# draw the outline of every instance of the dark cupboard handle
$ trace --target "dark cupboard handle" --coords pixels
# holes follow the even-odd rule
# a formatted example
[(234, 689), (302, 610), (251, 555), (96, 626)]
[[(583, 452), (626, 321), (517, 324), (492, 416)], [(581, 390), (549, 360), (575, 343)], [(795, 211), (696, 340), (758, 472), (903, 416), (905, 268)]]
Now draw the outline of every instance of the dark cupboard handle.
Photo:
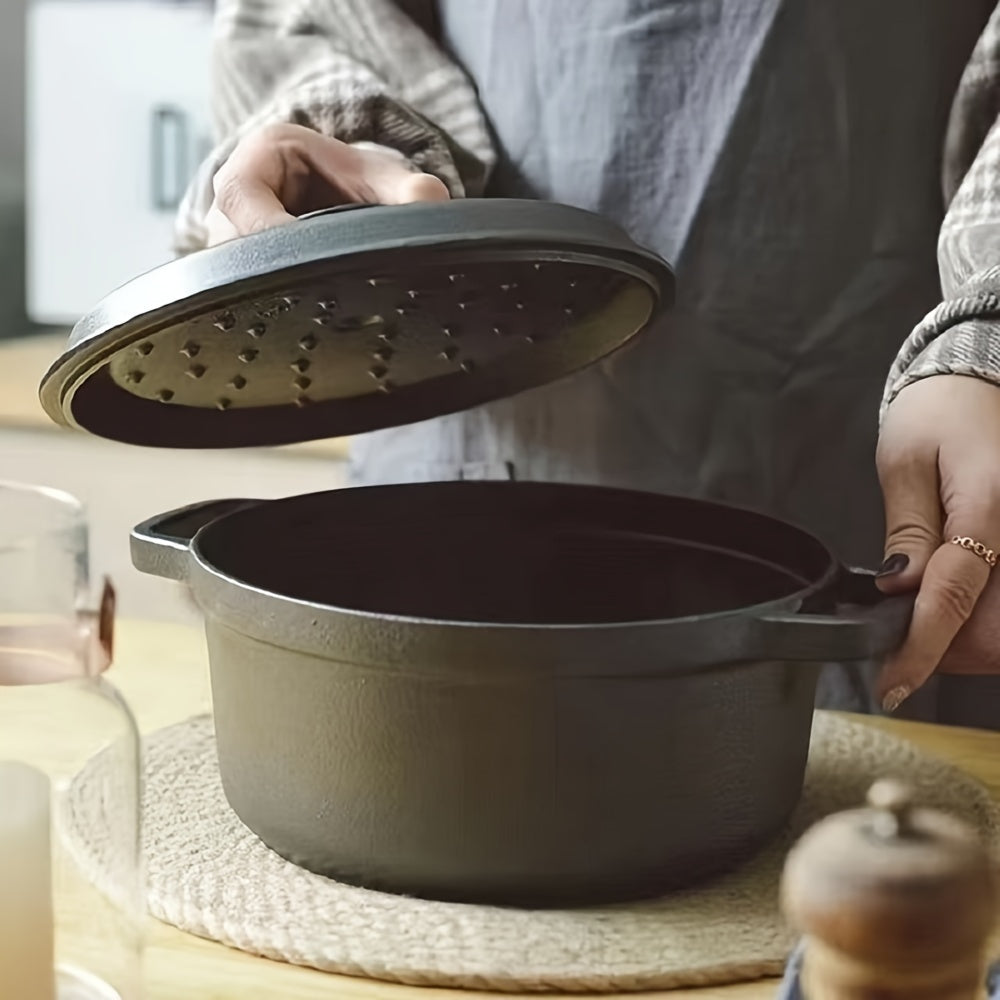
[(151, 194), (153, 206), (157, 211), (171, 212), (176, 210), (183, 197), (190, 160), (190, 138), (187, 115), (182, 110), (169, 106), (159, 106), (153, 109), (151, 132)]

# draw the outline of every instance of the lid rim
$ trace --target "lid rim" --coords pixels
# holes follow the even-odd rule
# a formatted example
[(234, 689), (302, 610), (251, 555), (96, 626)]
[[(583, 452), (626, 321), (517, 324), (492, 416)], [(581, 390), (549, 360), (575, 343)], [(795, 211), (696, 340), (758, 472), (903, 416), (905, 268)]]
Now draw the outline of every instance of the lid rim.
[[(542, 202), (483, 199), (399, 206), (369, 206), (360, 211), (316, 217), (226, 243), (178, 259), (139, 276), (112, 292), (74, 326), (65, 352), (49, 367), (38, 388), (42, 408), (55, 423), (128, 443), (180, 448), (246, 447), (279, 445), (341, 436), (407, 424), (464, 410), (550, 383), (609, 356), (648, 327), (673, 299), (674, 273), (666, 261), (634, 243), (616, 224), (578, 208)], [(457, 255), (480, 263), (545, 261), (584, 264), (627, 275), (648, 289), (652, 301), (643, 321), (620, 337), (616, 330), (591, 346), (563, 352), (563, 365), (552, 364), (540, 379), (523, 363), (519, 377), (509, 372), (506, 386), (489, 388), (489, 378), (477, 376), (488, 388), (480, 394), (459, 392), (457, 403), (446, 395), (440, 406), (422, 404), (406, 420), (397, 417), (398, 403), (383, 405), (388, 417), (365, 416), (335, 428), (292, 417), (273, 432), (251, 434), (251, 439), (237, 441), (229, 430), (207, 441), (182, 429), (179, 437), (128, 427), (124, 436), (75, 410), (78, 394), (123, 350), (169, 326), (196, 317), (196, 309), (228, 309), (245, 300), (248, 289), (255, 299), (276, 293), (315, 270), (330, 266), (331, 276), (371, 259), (374, 267), (391, 257), (415, 251), (441, 265)], [(105, 392), (130, 394), (108, 378)]]

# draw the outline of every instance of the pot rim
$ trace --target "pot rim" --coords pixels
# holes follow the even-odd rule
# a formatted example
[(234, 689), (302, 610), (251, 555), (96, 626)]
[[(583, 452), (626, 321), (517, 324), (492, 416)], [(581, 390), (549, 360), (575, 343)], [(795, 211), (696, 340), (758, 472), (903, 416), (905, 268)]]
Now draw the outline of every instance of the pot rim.
[[(246, 582), (213, 564), (203, 549), (212, 527), (230, 515), (223, 514), (195, 534), (187, 548), (188, 581), (209, 627), (222, 626), (272, 647), (383, 670), (402, 670), (453, 676), (463, 671), (457, 664), (475, 662), (474, 676), (493, 675), (576, 676), (662, 676), (750, 661), (786, 658), (819, 662), (836, 657), (816, 654), (818, 632), (831, 637), (839, 625), (859, 625), (836, 617), (832, 610), (822, 616), (798, 615), (806, 601), (828, 590), (834, 606), (845, 570), (826, 545), (806, 530), (767, 514), (710, 501), (675, 498), (718, 510), (720, 514), (745, 514), (792, 530), (814, 545), (825, 561), (825, 570), (805, 586), (773, 600), (699, 615), (611, 622), (555, 623), (489, 622), (420, 617), (339, 607), (298, 598)], [(774, 643), (774, 630), (790, 628), (797, 634), (793, 641)], [(297, 500), (296, 495), (261, 504)], [(542, 484), (589, 489), (575, 484)], [(615, 492), (642, 492), (595, 488)]]
[[(794, 523), (746, 506), (734, 505), (713, 500), (588, 484), (498, 481), (494, 482), (456, 482), (450, 485), (466, 489), (482, 486), (499, 486), (506, 489), (557, 488), (652, 497), (666, 501), (679, 500), (722, 515), (744, 516), (769, 522), (779, 528), (800, 534), (803, 543), (812, 544), (824, 554), (826, 566), (822, 574), (803, 587), (771, 600), (719, 611), (665, 618), (633, 619), (609, 622), (558, 623), (473, 621), (372, 611), (316, 602), (286, 594), (247, 582), (221, 568), (204, 553), (202, 543), (217, 525), (242, 512), (238, 509), (223, 513), (196, 532), (189, 545), (189, 557), (202, 574), (256, 596), (298, 608), (356, 618), (418, 626), (422, 625), (492, 629), (517, 632), (534, 631), (592, 632), (625, 627), (660, 626), (716, 622), (735, 616), (756, 615), (799, 604), (830, 587), (843, 571), (842, 565), (828, 545), (811, 532)], [(256, 506), (290, 503), (309, 497), (373, 490), (435, 488), (443, 483), (427, 483), (352, 487), (299, 494), (259, 502)], [(708, 551), (727, 552), (723, 547), (689, 542), (689, 547)], [(776, 562), (793, 577), (794, 572)]]
[[(371, 611), (315, 602), (274, 591), (248, 583), (221, 570), (202, 552), (196, 537), (191, 546), (191, 559), (201, 573), (215, 581), (230, 585), (255, 597), (302, 609), (383, 623), (390, 622), (411, 626), (426, 626), (473, 629), (480, 631), (487, 629), (509, 632), (579, 632), (588, 633), (626, 628), (657, 627), (714, 623), (734, 617), (753, 617), (798, 605), (833, 585), (843, 569), (831, 552), (828, 567), (818, 580), (787, 595), (764, 602), (719, 611), (665, 618), (632, 619), (608, 622), (539, 623), (535, 622), (497, 622), (431, 617)], [(691, 546), (707, 550), (714, 548), (709, 546)]]
[[(282, 652), (302, 654), (375, 671), (479, 682), (486, 678), (537, 680), (576, 677), (625, 679), (685, 674), (763, 660), (804, 659), (807, 667), (838, 656), (782, 656), (759, 634), (759, 625), (795, 618), (807, 596), (835, 586), (838, 567), (834, 564), (821, 581), (782, 600), (699, 617), (622, 622), (551, 625), (496, 623), (423, 619), (328, 607), (250, 587), (217, 572), (196, 556), (188, 582), (204, 615), (207, 632), (222, 628)], [(805, 616), (795, 632), (813, 628)], [(837, 620), (830, 614), (824, 623)]]

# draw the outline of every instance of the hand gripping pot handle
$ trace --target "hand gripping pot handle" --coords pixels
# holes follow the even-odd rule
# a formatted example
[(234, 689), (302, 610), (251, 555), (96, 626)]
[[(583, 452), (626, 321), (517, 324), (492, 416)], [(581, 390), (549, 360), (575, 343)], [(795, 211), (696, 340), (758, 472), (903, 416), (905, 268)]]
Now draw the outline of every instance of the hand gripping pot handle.
[(143, 522), (133, 529), (130, 540), (132, 563), (140, 572), (177, 581), (186, 581), (188, 574), (191, 542), (201, 529), (228, 514), (259, 505), (265, 501), (245, 499), (223, 499), (201, 502), (158, 515)]
[(901, 646), (909, 628), (915, 601), (915, 594), (887, 597), (878, 590), (873, 571), (852, 568), (843, 570), (838, 581), (835, 595), (836, 611), (831, 614), (804, 613), (762, 616), (753, 620), (748, 643), (756, 658), (795, 661), (828, 662), (864, 661), (883, 658)]

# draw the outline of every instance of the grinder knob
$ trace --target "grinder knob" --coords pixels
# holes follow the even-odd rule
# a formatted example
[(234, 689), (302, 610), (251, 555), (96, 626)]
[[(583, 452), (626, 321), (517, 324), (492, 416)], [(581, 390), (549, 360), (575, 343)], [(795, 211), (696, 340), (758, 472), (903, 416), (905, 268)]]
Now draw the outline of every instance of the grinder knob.
[(925, 1000), (972, 1000), (983, 993), (985, 970), (985, 947), (996, 917), (998, 881), (989, 855), (972, 830), (952, 816), (914, 805), (910, 789), (896, 781), (881, 780), (870, 789), (867, 807), (840, 813), (822, 820), (806, 833), (788, 855), (782, 879), (780, 900), (787, 919), (805, 939), (800, 986), (808, 1000), (860, 1000), (864, 998)]

